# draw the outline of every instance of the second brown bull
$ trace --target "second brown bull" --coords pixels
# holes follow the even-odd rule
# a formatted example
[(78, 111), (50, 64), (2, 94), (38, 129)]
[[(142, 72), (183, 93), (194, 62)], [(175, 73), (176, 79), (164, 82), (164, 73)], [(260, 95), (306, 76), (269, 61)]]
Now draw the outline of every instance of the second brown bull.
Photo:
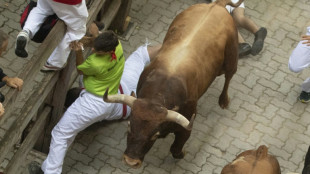
[(120, 95), (104, 96), (105, 102), (118, 102), (128, 104), (132, 109), (129, 122), (129, 130), (127, 138), (127, 147), (124, 154), (124, 161), (130, 166), (138, 169), (141, 165), (145, 155), (149, 151), (156, 139), (164, 137), (171, 133), (175, 133), (175, 140), (171, 146), (170, 151), (174, 158), (184, 158), (183, 147), (191, 133), (191, 127), (195, 113), (198, 99), (203, 95), (217, 76), (225, 74), (225, 82), (222, 93), (219, 98), (219, 104), (221, 108), (227, 108), (229, 101), (227, 92), (230, 81), (237, 69), (238, 51), (238, 44), (237, 29), (231, 16), (224, 7), (226, 4), (237, 5), (225, 0), (220, 0), (214, 3), (193, 5), (179, 14), (173, 21), (168, 30), (161, 49), (156, 58), (142, 73), (138, 83), (137, 92), (137, 97)]

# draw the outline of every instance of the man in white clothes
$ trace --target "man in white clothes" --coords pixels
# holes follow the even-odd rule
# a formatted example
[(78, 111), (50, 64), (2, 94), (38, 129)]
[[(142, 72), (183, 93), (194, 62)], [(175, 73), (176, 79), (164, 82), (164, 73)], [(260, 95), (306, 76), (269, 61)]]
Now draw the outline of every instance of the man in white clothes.
[(23, 58), (28, 57), (27, 46), (29, 39), (33, 37), (40, 27), (48, 15), (49, 16), (55, 14), (62, 20), (64, 21), (67, 27), (67, 30), (62, 40), (50, 56), (47, 61), (42, 68), (41, 71), (56, 71), (61, 69), (65, 66), (70, 50), (69, 46), (72, 41), (79, 40), (85, 35), (86, 31), (86, 25), (88, 14), (86, 5), (85, 0), (38, 0), (36, 7), (32, 9), (26, 21), (22, 31), (18, 35), (16, 40), (15, 51), (16, 55)]
[[(34, 162), (30, 163), (28, 169), (30, 174), (43, 174), (43, 170), (45, 174), (60, 174), (62, 171), (62, 166), (66, 152), (77, 134), (92, 124), (96, 122), (104, 120), (125, 119), (130, 115), (131, 108), (125, 105), (117, 103), (105, 103), (102, 96), (92, 94), (87, 88), (86, 81), (84, 81), (85, 90), (81, 91), (80, 95), (67, 110), (52, 132), (52, 139), (48, 156), (43, 163), (41, 169), (38, 163)], [(122, 94), (130, 95), (132, 91), (136, 93), (137, 85), (140, 76), (145, 66), (149, 64), (156, 56), (161, 47), (161, 45), (151, 47), (146, 44), (144, 46), (140, 46), (136, 51), (131, 54), (125, 62), (124, 69), (120, 81), (118, 91), (117, 93)], [(84, 80), (87, 78), (87, 74), (84, 74)], [(115, 54), (118, 55), (118, 49), (116, 49)], [(79, 62), (77, 57), (77, 65)], [(104, 89), (99, 91), (106, 91)]]
[[(291, 71), (296, 73), (300, 72), (304, 69), (310, 66), (310, 26), (308, 26), (307, 29), (306, 35), (303, 35), (301, 40), (293, 51), (289, 59), (288, 66)], [(307, 103), (310, 101), (310, 77), (309, 77), (302, 83), (301, 88), (302, 91), (298, 98), (300, 102)]]

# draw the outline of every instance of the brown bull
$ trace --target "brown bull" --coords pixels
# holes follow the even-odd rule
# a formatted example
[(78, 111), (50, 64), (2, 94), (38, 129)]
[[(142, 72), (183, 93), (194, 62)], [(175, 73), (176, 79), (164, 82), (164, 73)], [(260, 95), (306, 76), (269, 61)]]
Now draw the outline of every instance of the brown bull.
[[(171, 24), (166, 35), (161, 49), (155, 59), (142, 73), (139, 80), (137, 88), (137, 99), (133, 96), (116, 95), (110, 96), (105, 95), (104, 100), (107, 102), (120, 102), (129, 105), (132, 109), (129, 124), (129, 130), (127, 138), (127, 148), (124, 154), (124, 161), (133, 168), (140, 168), (145, 155), (149, 151), (156, 139), (164, 137), (170, 133), (175, 133), (175, 139), (170, 149), (174, 158), (183, 158), (184, 156), (182, 149), (189, 137), (191, 132), (191, 127), (195, 113), (198, 99), (203, 95), (216, 77), (225, 73), (225, 82), (224, 87), (219, 99), (219, 105), (223, 108), (227, 108), (229, 101), (227, 92), (230, 81), (237, 69), (238, 49), (238, 43), (237, 30), (231, 16), (224, 7), (229, 3), (224, 0), (220, 0), (214, 3), (193, 5), (178, 15)], [(236, 3), (230, 5), (238, 6), (241, 2)]]
[(230, 163), (224, 167), (221, 173), (222, 174), (281, 174), (281, 172), (279, 164), (277, 159), (273, 156), (268, 154), (268, 149), (266, 146), (262, 145), (256, 150), (248, 150), (240, 154)]

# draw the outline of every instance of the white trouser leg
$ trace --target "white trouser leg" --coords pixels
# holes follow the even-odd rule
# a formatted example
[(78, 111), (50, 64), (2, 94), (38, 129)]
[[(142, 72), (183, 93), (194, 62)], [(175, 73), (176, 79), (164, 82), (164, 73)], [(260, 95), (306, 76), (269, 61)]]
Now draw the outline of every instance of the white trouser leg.
[(133, 91), (136, 93), (137, 84), (140, 76), (146, 65), (150, 63), (150, 58), (147, 49), (147, 45), (143, 46), (141, 46), (129, 56), (125, 63), (124, 71), (121, 79), (122, 83), (124, 83), (130, 91), (129, 92), (129, 96), (132, 90)]
[(69, 47), (71, 40), (69, 40), (68, 33), (66, 33), (64, 37), (52, 53), (48, 59), (47, 62), (51, 65), (61, 68), (66, 64), (67, 60), (71, 50), (70, 49)]
[(103, 102), (102, 97), (98, 97), (93, 95), (89, 93), (84, 90), (81, 93), (79, 98), (70, 106), (56, 126), (54, 128), (52, 132), (52, 140), (50, 146), (50, 150), (48, 155), (46, 159), (42, 165), (42, 169), (45, 174), (60, 174), (62, 170), (63, 163), (66, 152), (73, 141), (75, 137), (79, 132), (87, 127), (92, 124), (96, 122), (104, 119), (111, 115), (111, 113), (114, 108), (115, 104), (113, 103), (107, 103)]
[[(132, 91), (136, 94), (138, 80), (145, 66), (150, 63), (150, 58), (147, 49), (147, 45), (143, 46), (141, 46), (128, 57), (125, 63), (125, 65), (123, 73), (121, 80), (121, 84), (123, 89), (124, 94), (129, 95), (130, 95)], [(113, 111), (114, 115), (122, 115), (123, 111), (122, 104), (116, 104), (115, 108)], [(125, 119), (130, 115), (131, 109), (128, 105), (127, 107), (127, 113), (125, 117), (123, 118)]]
[(86, 25), (88, 14), (87, 8), (86, 7), (85, 0), (83, 0), (81, 4), (75, 5), (68, 5), (51, 1), (49, 1), (50, 6), (59, 18), (64, 21), (67, 27), (67, 30), (64, 37), (48, 59), (48, 63), (54, 66), (59, 67), (63, 67), (66, 62), (71, 50), (70, 51), (69, 45), (72, 41), (77, 40), (79, 40), (85, 35), (86, 31)]
[[(300, 41), (296, 47), (293, 51), (289, 59), (288, 67), (292, 72), (296, 72), (297, 73), (310, 66), (310, 46), (305, 45), (307, 44), (303, 44), (301, 43), (306, 41)], [(306, 92), (310, 92), (310, 78), (306, 79), (302, 85), (302, 90)], [(307, 27), (307, 35), (310, 35), (310, 27)]]
[(54, 14), (53, 10), (52, 9), (47, 1), (48, 0), (38, 0), (37, 3), (37, 7), (35, 7), (31, 10), (23, 28), (25, 30), (27, 30), (31, 32), (29, 37), (32, 38), (39, 29), (42, 23), (43, 23), (47, 16)]

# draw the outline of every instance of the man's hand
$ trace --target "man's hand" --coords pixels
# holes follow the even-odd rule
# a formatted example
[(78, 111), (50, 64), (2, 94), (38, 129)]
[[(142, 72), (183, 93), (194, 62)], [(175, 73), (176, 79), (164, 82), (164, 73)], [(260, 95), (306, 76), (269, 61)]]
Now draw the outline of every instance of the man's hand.
[(83, 44), (82, 43), (77, 41), (74, 41), (70, 43), (70, 48), (75, 51), (81, 51), (82, 50), (83, 52), (84, 47), (83, 49)]
[(1, 102), (0, 104), (0, 118), (5, 112), (4, 108)]
[(306, 41), (301, 43), (306, 44), (308, 45), (306, 46), (310, 46), (310, 35), (304, 35), (301, 37), (303, 38), (301, 39)]
[(9, 86), (13, 88), (17, 88), (19, 92), (20, 91), (22, 90), (23, 83), (23, 80), (17, 77), (13, 77), (13, 78), (6, 76), (1, 80), (4, 81), (5, 81), (7, 86)]

